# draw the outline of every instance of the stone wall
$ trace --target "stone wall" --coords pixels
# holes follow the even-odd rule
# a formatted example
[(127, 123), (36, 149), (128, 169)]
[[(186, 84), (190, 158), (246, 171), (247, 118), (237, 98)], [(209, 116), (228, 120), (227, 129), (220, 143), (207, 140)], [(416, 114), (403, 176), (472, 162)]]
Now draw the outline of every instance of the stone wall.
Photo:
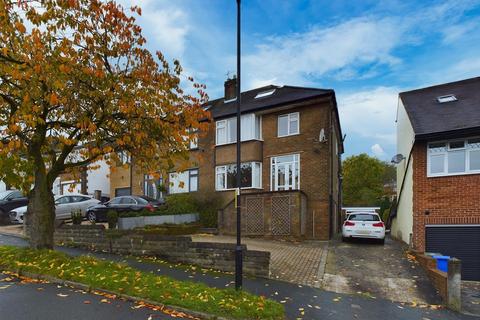
[[(55, 241), (60, 244), (80, 246), (88, 249), (105, 251), (113, 253), (139, 255), (156, 256), (171, 262), (178, 262), (197, 265), (201, 267), (230, 272), (235, 270), (235, 244), (202, 242), (193, 242), (190, 236), (167, 236), (151, 234), (127, 232), (109, 235), (103, 226), (82, 226), (64, 226), (55, 230)], [(259, 277), (269, 277), (270, 252), (248, 250), (244, 244), (243, 249), (243, 267), (245, 273)]]

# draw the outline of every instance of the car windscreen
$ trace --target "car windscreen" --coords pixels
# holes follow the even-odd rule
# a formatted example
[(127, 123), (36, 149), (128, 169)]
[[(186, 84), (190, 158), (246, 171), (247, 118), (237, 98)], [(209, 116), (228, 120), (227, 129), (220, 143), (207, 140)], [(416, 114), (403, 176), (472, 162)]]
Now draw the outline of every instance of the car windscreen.
[(350, 214), (348, 220), (353, 221), (380, 221), (380, 219), (378, 215), (368, 214)]

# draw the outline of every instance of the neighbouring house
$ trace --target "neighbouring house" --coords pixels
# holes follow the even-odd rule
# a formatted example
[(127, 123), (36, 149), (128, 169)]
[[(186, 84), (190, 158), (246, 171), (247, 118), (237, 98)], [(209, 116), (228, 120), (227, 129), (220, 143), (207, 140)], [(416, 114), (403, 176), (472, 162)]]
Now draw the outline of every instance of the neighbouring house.
[[(334, 90), (270, 85), (242, 93), (241, 121), (242, 185), (242, 228), (245, 235), (260, 236), (289, 236), (312, 239), (329, 239), (337, 226), (340, 207), (340, 169), (343, 144)], [(211, 112), (212, 120), (207, 133), (191, 145), (191, 157), (196, 164), (191, 168), (182, 172), (171, 172), (164, 180), (137, 173), (131, 166), (124, 166), (130, 162), (128, 156), (111, 174), (111, 195), (142, 194), (158, 198), (166, 194), (195, 193), (207, 196), (214, 194), (222, 198), (226, 206), (219, 214), (219, 231), (224, 234), (235, 233), (235, 212), (234, 203), (236, 164), (236, 78), (225, 81), (225, 96), (210, 102), (204, 107)], [(167, 190), (157, 188), (164, 184)]]
[(109, 197), (110, 189), (110, 180), (109, 176), (110, 172), (110, 168), (105, 160), (99, 160), (90, 166), (95, 166), (95, 169), (90, 169), (82, 170), (78, 177), (68, 173), (63, 173), (58, 176), (54, 182), (53, 187), (53, 193), (56, 195), (62, 195), (72, 193), (79, 193), (93, 195), (96, 193), (104, 197)]
[(462, 278), (469, 280), (480, 280), (480, 77), (459, 81), (400, 93), (397, 114), (397, 157), (398, 207), (392, 215), (392, 236), (409, 243), (415, 250), (440, 253), (462, 259)]

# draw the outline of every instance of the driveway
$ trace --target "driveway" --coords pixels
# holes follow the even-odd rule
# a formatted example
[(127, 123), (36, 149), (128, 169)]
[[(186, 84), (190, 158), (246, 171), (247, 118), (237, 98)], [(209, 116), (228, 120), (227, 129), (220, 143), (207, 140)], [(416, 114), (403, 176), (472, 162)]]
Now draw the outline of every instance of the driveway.
[[(315, 287), (320, 287), (326, 261), (328, 242), (324, 241), (299, 242), (272, 240), (248, 238), (242, 238), (242, 243), (247, 245), (247, 248), (251, 250), (266, 251), (271, 252), (270, 269), (270, 278), (297, 284)], [(231, 236), (216, 236), (199, 234), (201, 235), (192, 235), (192, 240), (199, 242), (209, 242), (236, 243), (236, 238)]]
[(424, 304), (433, 305), (441, 304), (441, 300), (421, 266), (415, 261), (413, 256), (407, 255), (406, 248), (402, 244), (387, 237), (384, 245), (376, 244), (362, 239), (343, 243), (339, 240), (333, 240), (330, 245), (323, 285), (324, 289), (340, 293), (347, 293), (358, 294), (378, 298), (385, 298), (393, 301), (409, 303), (415, 305), (420, 305)]

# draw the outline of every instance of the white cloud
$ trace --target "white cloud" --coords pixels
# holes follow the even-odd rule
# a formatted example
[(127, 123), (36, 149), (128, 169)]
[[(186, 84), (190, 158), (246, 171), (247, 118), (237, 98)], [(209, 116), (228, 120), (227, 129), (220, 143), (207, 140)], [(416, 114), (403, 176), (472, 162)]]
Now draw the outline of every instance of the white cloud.
[(391, 146), (395, 144), (395, 120), (399, 89), (394, 87), (380, 87), (369, 90), (364, 90), (349, 94), (339, 94), (337, 98), (339, 107), (340, 121), (342, 125), (342, 129), (348, 136), (357, 135), (367, 139), (376, 140)]
[(351, 78), (358, 74), (354, 71), (354, 67), (382, 64), (393, 65), (400, 61), (390, 53), (400, 40), (404, 29), (398, 20), (387, 18), (382, 19), (370, 18), (356, 18), (343, 23), (325, 28), (317, 26), (304, 33), (293, 33), (281, 36), (267, 37), (262, 44), (258, 45), (254, 51), (244, 57), (245, 73), (249, 76), (247, 87), (251, 88), (258, 82), (262, 83), (273, 78), (280, 84), (292, 83), (296, 85), (304, 85), (308, 83), (308, 78), (314, 78), (329, 73), (339, 72), (339, 78)]
[(371, 150), (374, 156), (381, 158), (386, 155), (385, 151), (384, 150), (381, 146), (381, 145), (377, 143), (371, 146)]

